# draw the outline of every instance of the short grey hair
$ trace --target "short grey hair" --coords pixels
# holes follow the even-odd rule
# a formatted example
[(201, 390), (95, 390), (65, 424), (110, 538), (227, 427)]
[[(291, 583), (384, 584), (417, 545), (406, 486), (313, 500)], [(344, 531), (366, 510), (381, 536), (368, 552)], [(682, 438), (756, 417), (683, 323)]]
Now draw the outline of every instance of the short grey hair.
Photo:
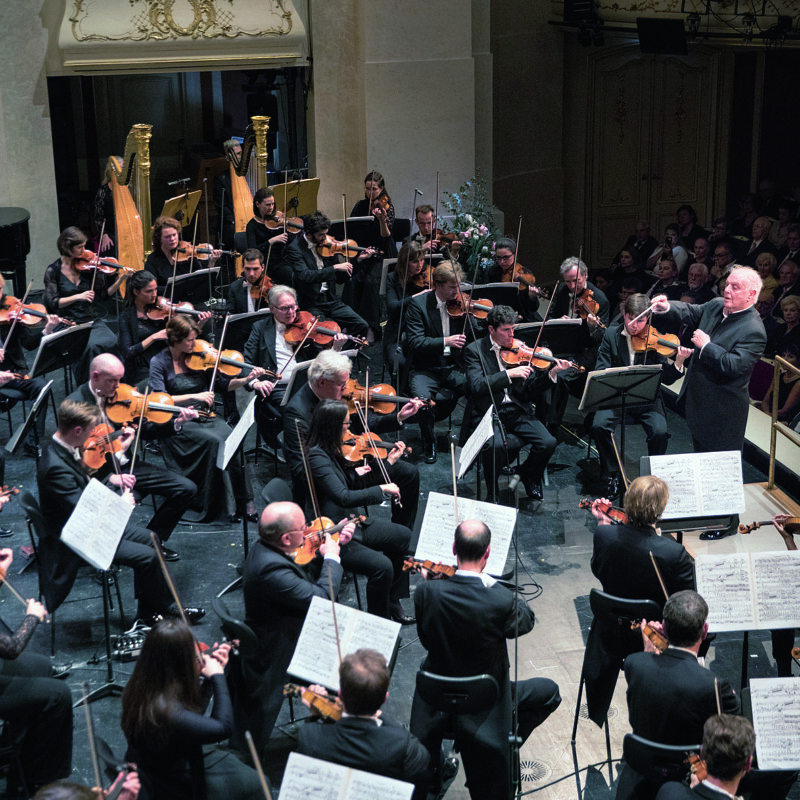
[(280, 296), (287, 294), (291, 295), (296, 302), (297, 298), (297, 292), (292, 288), (285, 285), (275, 285), (269, 290), (268, 297), (268, 302), (270, 306), (276, 306)]
[(755, 298), (757, 299), (763, 287), (763, 282), (761, 277), (757, 271), (750, 267), (738, 265), (733, 265), (727, 279), (730, 279), (734, 273), (739, 273), (739, 278), (750, 291), (755, 291)]
[(562, 276), (577, 266), (580, 275), (584, 277), (588, 275), (588, 267), (583, 261), (576, 257), (569, 257), (560, 265), (560, 275)]
[(315, 384), (324, 379), (329, 380), (333, 380), (343, 373), (351, 374), (351, 360), (344, 354), (331, 350), (324, 350), (317, 355), (315, 359), (311, 362), (308, 373), (308, 379), (310, 383)]

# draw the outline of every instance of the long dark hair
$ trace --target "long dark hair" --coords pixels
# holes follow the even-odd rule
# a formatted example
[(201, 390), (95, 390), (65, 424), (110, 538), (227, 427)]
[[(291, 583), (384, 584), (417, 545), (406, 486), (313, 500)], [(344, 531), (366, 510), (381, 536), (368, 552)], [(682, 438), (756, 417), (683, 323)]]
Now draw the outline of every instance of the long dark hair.
[(270, 188), (262, 187), (257, 190), (253, 198), (253, 213), (255, 217), (262, 220), (264, 219), (260, 214), (257, 205), (267, 198), (274, 197), (274, 191)]
[(425, 251), (417, 241), (407, 241), (402, 246), (399, 252), (395, 268), (395, 271), (398, 277), (400, 286), (408, 282), (408, 272), (410, 263), (419, 259)]
[(121, 728), (129, 742), (150, 738), (157, 743), (166, 741), (170, 719), (179, 707), (198, 713), (202, 711), (199, 680), (195, 654), (195, 641), (190, 628), (180, 620), (168, 618), (156, 623), (146, 637), (142, 650), (132, 674), (122, 694)]
[(135, 304), (136, 297), (135, 292), (143, 289), (157, 279), (148, 271), (142, 269), (130, 274), (126, 281), (126, 287), (125, 306), (131, 306)]
[(318, 405), (313, 414), (309, 427), (306, 444), (308, 448), (317, 446), (333, 457), (341, 456), (342, 446), (342, 428), (348, 414), (348, 405), (342, 400), (324, 400)]

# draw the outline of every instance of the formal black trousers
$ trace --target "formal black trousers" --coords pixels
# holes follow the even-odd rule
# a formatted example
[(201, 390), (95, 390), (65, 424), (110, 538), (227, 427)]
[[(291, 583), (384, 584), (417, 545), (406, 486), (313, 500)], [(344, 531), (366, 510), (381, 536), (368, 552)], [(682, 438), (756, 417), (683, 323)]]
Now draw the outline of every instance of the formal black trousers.
[(320, 295), (310, 307), (305, 309), (315, 316), (333, 320), (350, 334), (365, 338), (369, 331), (369, 325), (355, 311), (329, 292)]
[(162, 542), (166, 542), (198, 493), (197, 488), (192, 481), (175, 472), (149, 464), (139, 462), (133, 471), (137, 480), (134, 489), (136, 496), (145, 497), (151, 494), (163, 498), (162, 502), (147, 525), (148, 529), (157, 533)]
[[(591, 433), (599, 454), (602, 476), (619, 475), (619, 468), (614, 452), (612, 441), (613, 434), (621, 420), (621, 411), (612, 409), (596, 411), (594, 418)], [(645, 407), (639, 406), (630, 410), (626, 410), (626, 417), (641, 425), (645, 431), (648, 450), (650, 457), (666, 454), (669, 438), (664, 412), (656, 406)]]
[[(410, 392), (413, 397), (435, 400), (436, 404), (435, 409), (427, 406), (419, 410), (413, 418), (419, 425), (422, 438), (424, 443), (428, 444), (434, 441), (434, 422), (447, 416), (466, 390), (466, 377), (461, 369), (454, 364), (441, 369), (427, 369), (413, 370), (409, 378)], [(442, 389), (448, 389), (452, 391), (453, 395), (452, 399), (443, 400), (439, 395)]]

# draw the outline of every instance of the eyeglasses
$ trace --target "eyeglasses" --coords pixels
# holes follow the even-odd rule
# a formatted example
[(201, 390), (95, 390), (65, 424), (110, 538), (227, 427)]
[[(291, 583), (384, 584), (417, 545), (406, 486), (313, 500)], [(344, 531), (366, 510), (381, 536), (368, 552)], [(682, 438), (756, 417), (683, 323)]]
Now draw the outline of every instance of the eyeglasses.
[(296, 310), (299, 307), (296, 303), (291, 305), (286, 305), (274, 307), (273, 308), (278, 311), (285, 313)]
[(495, 258), (499, 261), (506, 261), (513, 260), (515, 256), (511, 255), (499, 255)]

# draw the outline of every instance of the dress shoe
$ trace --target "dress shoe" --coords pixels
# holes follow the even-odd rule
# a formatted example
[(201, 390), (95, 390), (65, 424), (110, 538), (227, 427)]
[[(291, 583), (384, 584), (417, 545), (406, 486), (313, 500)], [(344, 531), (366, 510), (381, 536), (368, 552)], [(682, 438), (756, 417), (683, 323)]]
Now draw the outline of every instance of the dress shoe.
[(42, 450), (41, 446), (36, 445), (28, 441), (24, 446), (23, 451), (24, 455), (30, 457), (37, 459), (42, 455)]
[(733, 534), (736, 531), (732, 528), (728, 529), (710, 531), (706, 531), (700, 534), (699, 539), (704, 541), (717, 540), (721, 539)]
[[(191, 625), (198, 623), (205, 615), (205, 609), (198, 607), (183, 607), (183, 615)], [(181, 618), (181, 614), (177, 607), (173, 605), (164, 612), (164, 617)]]
[(543, 488), (541, 479), (535, 479), (531, 476), (523, 475), (522, 480), (524, 486), (527, 494), (530, 499), (539, 502), (543, 501)]
[(61, 679), (65, 678), (69, 675), (73, 664), (70, 662), (63, 664), (54, 664), (51, 668), (51, 677), (55, 679)]
[(434, 440), (429, 443), (424, 443), (423, 448), (423, 461), (429, 464), (436, 463), (437, 459), (437, 452), (436, 441)]
[(181, 558), (178, 552), (165, 546), (162, 543), (161, 549), (164, 560), (168, 562), (176, 562)]
[(11, 529), (0, 528), (0, 538), (7, 538), (13, 535), (14, 531), (10, 530)]
[(410, 625), (415, 623), (415, 618), (406, 615), (400, 600), (397, 600), (392, 603), (390, 607), (390, 616), (392, 620), (401, 624), (402, 625)]
[(442, 800), (458, 774), (459, 766), (459, 759), (453, 756), (444, 759), (441, 769), (441, 787), (436, 796), (436, 800)]
[(602, 493), (607, 498), (611, 499), (619, 496), (621, 492), (620, 480), (618, 475), (612, 475), (607, 478)]
[(259, 521), (259, 515), (258, 513), (254, 511), (247, 514), (247, 518), (249, 522), (256, 523), (256, 525)]

